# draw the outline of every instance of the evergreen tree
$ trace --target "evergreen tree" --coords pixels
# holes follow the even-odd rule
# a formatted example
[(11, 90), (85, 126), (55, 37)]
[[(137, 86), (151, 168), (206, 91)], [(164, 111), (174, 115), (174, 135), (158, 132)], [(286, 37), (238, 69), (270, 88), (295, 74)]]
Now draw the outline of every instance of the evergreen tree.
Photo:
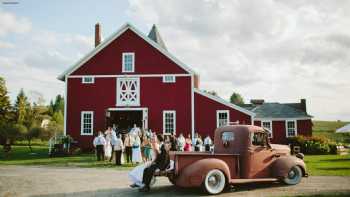
[(64, 99), (61, 95), (57, 95), (55, 100), (54, 107), (54, 112), (58, 112), (61, 111), (63, 115), (64, 111)]
[(244, 104), (244, 100), (243, 98), (239, 93), (233, 92), (233, 93), (230, 98), (230, 102), (234, 104), (239, 105)]
[(9, 98), (7, 89), (5, 80), (1, 77), (0, 78), (0, 126), (5, 124), (10, 121), (11, 115), (11, 107), (10, 100)]
[(16, 120), (17, 124), (24, 124), (28, 112), (30, 107), (30, 102), (29, 104), (28, 99), (25, 94), (23, 90), (24, 89), (21, 89), (17, 97), (14, 107), (16, 115)]

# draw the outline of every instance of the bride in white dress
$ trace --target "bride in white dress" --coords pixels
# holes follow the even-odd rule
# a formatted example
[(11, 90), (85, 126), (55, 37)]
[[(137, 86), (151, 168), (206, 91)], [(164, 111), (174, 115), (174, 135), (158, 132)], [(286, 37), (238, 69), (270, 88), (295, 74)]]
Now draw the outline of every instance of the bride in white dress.
[(137, 166), (131, 171), (129, 173), (129, 178), (133, 184), (129, 186), (134, 187), (142, 187), (143, 185), (142, 181), (143, 179), (143, 175), (144, 169), (151, 165), (152, 163), (155, 159), (160, 150), (159, 149), (159, 143), (156, 136), (154, 134), (151, 140), (152, 152), (152, 161), (144, 162), (146, 163)]

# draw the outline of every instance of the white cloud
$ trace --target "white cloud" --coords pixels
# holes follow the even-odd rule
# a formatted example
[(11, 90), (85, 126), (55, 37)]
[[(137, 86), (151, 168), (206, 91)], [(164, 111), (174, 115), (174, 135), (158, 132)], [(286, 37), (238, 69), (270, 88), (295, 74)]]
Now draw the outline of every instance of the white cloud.
[(36, 27), (31, 30), (31, 22), (25, 18), (19, 18), (12, 14), (0, 11), (0, 26), (5, 23), (5, 28), (0, 28), (0, 35), (2, 40), (7, 40), (11, 33), (23, 33), (21, 36), (11, 35), (15, 37), (11, 43), (0, 40), (0, 75), (5, 78), (11, 98), (14, 99), (22, 87), (28, 95), (33, 93), (31, 92), (41, 93), (47, 102), (58, 94), (63, 94), (64, 85), (61, 81), (57, 80), (57, 76), (72, 64), (76, 62), (80, 57), (93, 47), (93, 38), (82, 35), (67, 33), (59, 33), (47, 30), (40, 29)]
[(8, 12), (2, 11), (0, 8), (0, 36), (6, 36), (7, 34), (14, 33), (25, 33), (30, 31), (31, 29), (31, 23), (28, 19), (24, 18), (19, 18), (14, 15), (14, 14)]
[(228, 98), (233, 90), (242, 93), (245, 98), (264, 98), (269, 101), (288, 102), (296, 102), (301, 98), (307, 98), (309, 112), (317, 119), (337, 119), (350, 120), (350, 104), (347, 100), (350, 96), (350, 77), (350, 14), (347, 9), (350, 5), (350, 1), (281, 1), (277, 0), (255, 1), (251, 0), (191, 1), (181, 0), (177, 1), (163, 0), (152, 1), (148, 0), (130, 1), (129, 15), (137, 21), (148, 25), (157, 24), (169, 50), (201, 74), (201, 88), (215, 90), (224, 98)]

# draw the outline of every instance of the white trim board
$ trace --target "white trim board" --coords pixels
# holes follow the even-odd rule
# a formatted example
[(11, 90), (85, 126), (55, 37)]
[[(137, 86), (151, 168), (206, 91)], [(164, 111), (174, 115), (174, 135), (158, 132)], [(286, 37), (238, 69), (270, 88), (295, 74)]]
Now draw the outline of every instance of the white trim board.
[(197, 74), (194, 71), (182, 62), (168, 52), (147, 36), (138, 30), (133, 26), (129, 23), (127, 23), (123, 25), (114, 33), (92, 50), (75, 64), (66, 70), (60, 75), (57, 78), (60, 80), (64, 81), (66, 76), (71, 74), (93, 57), (99, 52), (107, 46), (127, 30), (129, 29), (131, 30), (146, 41), (149, 44), (159, 51), (164, 55), (186, 71), (191, 74)]
[(122, 108), (122, 107), (120, 108), (108, 108), (107, 111), (139, 111), (148, 110), (148, 108), (144, 107), (127, 108)]
[(111, 78), (122, 77), (126, 78), (131, 77), (162, 77), (167, 76), (184, 77), (189, 77), (192, 75), (190, 74), (125, 74), (123, 75), (72, 75), (67, 77), (70, 78), (81, 78), (86, 77), (103, 78)]
[(197, 93), (208, 98), (220, 103), (229, 107), (236, 110), (249, 115), (250, 115), (252, 120), (255, 115), (255, 113), (241, 107), (237, 105), (231, 103), (219, 97), (214, 96), (208, 93), (206, 93), (197, 89), (194, 89), (195, 93)]

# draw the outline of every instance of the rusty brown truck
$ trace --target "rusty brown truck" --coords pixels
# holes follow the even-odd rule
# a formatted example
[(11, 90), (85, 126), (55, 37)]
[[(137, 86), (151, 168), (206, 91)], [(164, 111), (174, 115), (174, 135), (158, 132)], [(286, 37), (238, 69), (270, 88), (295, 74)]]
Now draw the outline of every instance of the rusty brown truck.
[(260, 127), (249, 125), (230, 125), (216, 129), (214, 140), (214, 152), (171, 152), (171, 157), (174, 161), (174, 166), (172, 170), (164, 173), (159, 173), (167, 176), (172, 184), (182, 187), (202, 187), (208, 194), (217, 194), (223, 191), (226, 186), (252, 182), (266, 182), (281, 181), (289, 185), (294, 185), (299, 183), (302, 177), (308, 176), (302, 153), (296, 156), (290, 155), (290, 148), (285, 145), (270, 144), (267, 131)]

